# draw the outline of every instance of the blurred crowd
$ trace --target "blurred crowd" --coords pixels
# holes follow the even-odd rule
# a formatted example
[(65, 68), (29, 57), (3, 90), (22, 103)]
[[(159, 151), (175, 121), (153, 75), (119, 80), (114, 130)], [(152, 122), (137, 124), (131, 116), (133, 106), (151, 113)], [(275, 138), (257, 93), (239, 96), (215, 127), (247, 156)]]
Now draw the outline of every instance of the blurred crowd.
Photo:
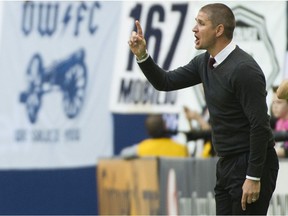
[[(180, 157), (193, 157), (208, 158), (216, 156), (213, 146), (211, 136), (207, 136), (208, 132), (210, 135), (211, 127), (209, 117), (209, 112), (206, 106), (202, 107), (202, 113), (192, 109), (187, 106), (183, 106), (183, 111), (186, 120), (189, 126), (189, 131), (187, 131), (185, 143), (181, 142), (174, 137), (175, 133), (171, 133), (162, 114), (154, 114), (148, 115), (145, 124), (148, 138), (141, 141), (140, 142), (122, 149), (121, 156), (129, 158), (132, 157), (155, 156)], [(273, 86), (273, 96), (270, 108), (271, 124), (272, 129), (276, 132), (288, 132), (288, 80), (284, 80), (279, 86)], [(276, 151), (279, 158), (288, 158), (288, 140), (283, 141), (277, 141), (275, 144)], [(192, 141), (189, 137), (189, 134), (198, 134), (199, 138), (193, 136)], [(192, 143), (192, 147), (188, 145)]]

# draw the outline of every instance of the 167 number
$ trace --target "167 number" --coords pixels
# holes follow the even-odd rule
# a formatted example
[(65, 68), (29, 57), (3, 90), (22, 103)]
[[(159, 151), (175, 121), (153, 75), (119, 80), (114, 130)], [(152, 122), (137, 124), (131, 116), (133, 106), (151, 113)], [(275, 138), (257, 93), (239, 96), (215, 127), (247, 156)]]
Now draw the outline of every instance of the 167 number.
[[(160, 49), (162, 37), (162, 32), (160, 28), (153, 27), (152, 22), (154, 20), (154, 16), (159, 18), (159, 22), (165, 22), (165, 11), (162, 5), (156, 4), (150, 7), (147, 14), (147, 18), (145, 30), (145, 34), (144, 36), (146, 40), (148, 46), (150, 38), (154, 37), (155, 45), (154, 53), (149, 53), (157, 64), (158, 60)], [(180, 16), (177, 27), (175, 31), (174, 36), (165, 58), (164, 62), (162, 66), (165, 70), (169, 69), (171, 63), (173, 58), (174, 52), (176, 48), (182, 31), (188, 8), (188, 4), (172, 4), (171, 11), (180, 13)], [(136, 4), (136, 6), (132, 9), (130, 13), (130, 17), (134, 20), (140, 20), (143, 6), (140, 4)], [(127, 71), (132, 71), (133, 66), (133, 62), (135, 61), (133, 53), (129, 52), (128, 62), (127, 67)], [(134, 24), (134, 31), (136, 31), (136, 27)]]

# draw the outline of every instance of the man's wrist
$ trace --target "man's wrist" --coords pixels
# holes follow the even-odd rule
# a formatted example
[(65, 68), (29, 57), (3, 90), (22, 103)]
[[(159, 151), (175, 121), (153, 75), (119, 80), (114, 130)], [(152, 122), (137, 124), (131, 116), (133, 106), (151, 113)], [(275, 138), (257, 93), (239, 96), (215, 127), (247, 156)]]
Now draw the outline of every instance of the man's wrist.
[(139, 57), (136, 56), (136, 59), (138, 63), (139, 63), (143, 62), (147, 60), (149, 56), (147, 49), (146, 49), (144, 54)]

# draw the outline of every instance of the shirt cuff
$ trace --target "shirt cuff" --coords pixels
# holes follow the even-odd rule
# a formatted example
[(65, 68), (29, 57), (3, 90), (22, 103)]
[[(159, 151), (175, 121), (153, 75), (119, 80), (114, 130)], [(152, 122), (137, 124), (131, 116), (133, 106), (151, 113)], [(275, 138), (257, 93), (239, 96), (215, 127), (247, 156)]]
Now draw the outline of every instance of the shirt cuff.
[(248, 179), (256, 181), (260, 181), (260, 178), (254, 177), (253, 177), (246, 175), (246, 179)]

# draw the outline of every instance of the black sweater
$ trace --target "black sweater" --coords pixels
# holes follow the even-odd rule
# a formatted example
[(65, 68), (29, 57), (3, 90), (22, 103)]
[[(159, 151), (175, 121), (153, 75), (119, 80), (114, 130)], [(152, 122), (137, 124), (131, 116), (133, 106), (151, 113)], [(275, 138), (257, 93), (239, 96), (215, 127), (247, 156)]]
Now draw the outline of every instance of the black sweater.
[(192, 86), (201, 83), (203, 84), (206, 102), (209, 110), (212, 129), (212, 141), (218, 156), (225, 157), (244, 152), (250, 152), (249, 162), (247, 175), (254, 177), (261, 177), (264, 163), (265, 162), (267, 149), (274, 146), (274, 140), (270, 124), (266, 101), (266, 83), (264, 74), (259, 66), (252, 57), (237, 46), (235, 50), (219, 65), (211, 71), (207, 66), (209, 55), (207, 52), (197, 56), (186, 65), (178, 68), (172, 71), (165, 71), (155, 64), (151, 57), (139, 64), (144, 74), (151, 83), (157, 90), (168, 91), (180, 89)]

